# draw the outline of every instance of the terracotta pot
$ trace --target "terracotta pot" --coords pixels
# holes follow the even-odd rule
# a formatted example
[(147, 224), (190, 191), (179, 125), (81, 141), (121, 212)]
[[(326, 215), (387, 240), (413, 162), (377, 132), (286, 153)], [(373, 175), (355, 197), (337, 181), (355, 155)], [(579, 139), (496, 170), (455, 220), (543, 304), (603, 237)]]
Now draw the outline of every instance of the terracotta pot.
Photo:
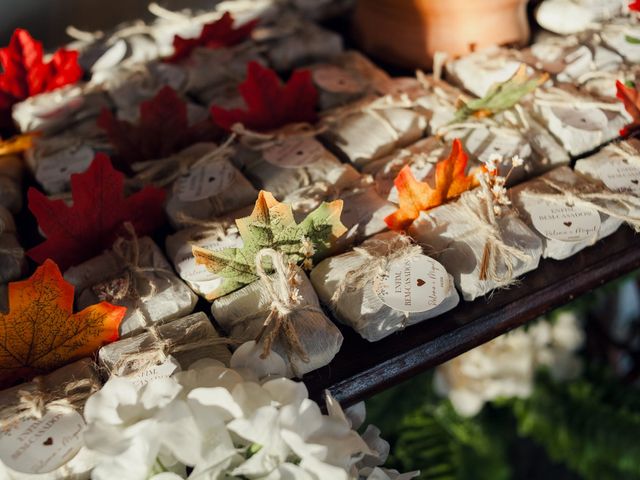
[(526, 44), (530, 34), (526, 13), (526, 0), (358, 0), (354, 21), (355, 34), (362, 48), (373, 56), (394, 64), (406, 67), (431, 68), (434, 53), (441, 51), (453, 56), (459, 56), (490, 45), (514, 44), (519, 45)]

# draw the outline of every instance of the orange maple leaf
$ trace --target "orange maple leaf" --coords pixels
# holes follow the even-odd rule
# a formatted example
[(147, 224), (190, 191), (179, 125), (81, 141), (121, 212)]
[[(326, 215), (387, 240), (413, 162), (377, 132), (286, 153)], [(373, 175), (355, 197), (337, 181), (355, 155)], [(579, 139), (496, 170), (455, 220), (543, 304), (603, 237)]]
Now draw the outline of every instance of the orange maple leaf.
[(617, 79), (616, 84), (616, 97), (623, 102), (626, 110), (631, 116), (633, 118), (633, 122), (620, 131), (620, 135), (625, 136), (632, 130), (640, 126), (640, 93), (636, 88), (626, 85)]
[(28, 380), (36, 375), (48, 372), (73, 361), (91, 355), (103, 345), (118, 339), (118, 328), (127, 308), (115, 306), (105, 302), (91, 306), (78, 313), (73, 314), (74, 287), (64, 280), (57, 265), (48, 259), (29, 279), (9, 284), (9, 313), (0, 313), (0, 387), (5, 388), (19, 381)]
[(465, 174), (468, 158), (459, 139), (455, 139), (449, 157), (438, 162), (435, 168), (435, 189), (429, 183), (417, 180), (414, 176), (409, 165), (405, 166), (399, 173), (394, 181), (399, 197), (399, 206), (398, 210), (385, 218), (386, 225), (393, 230), (406, 230), (421, 212), (436, 207), (478, 185), (478, 181), (473, 173)]

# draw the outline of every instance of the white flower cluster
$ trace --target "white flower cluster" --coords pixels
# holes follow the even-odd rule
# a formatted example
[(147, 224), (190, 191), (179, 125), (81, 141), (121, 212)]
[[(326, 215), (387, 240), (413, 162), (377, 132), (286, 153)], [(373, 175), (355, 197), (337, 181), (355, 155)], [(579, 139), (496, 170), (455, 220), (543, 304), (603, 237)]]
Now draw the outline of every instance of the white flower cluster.
[[(511, 158), (511, 167), (508, 173), (504, 176), (499, 175), (498, 165), (504, 160), (500, 155), (492, 154), (484, 163), (484, 170), (477, 174), (480, 182), (486, 184), (491, 194), (493, 201), (493, 207), (495, 215), (501, 215), (503, 210), (502, 207), (512, 205), (508, 196), (506, 184), (514, 168), (520, 167), (524, 164), (524, 160), (520, 156), (516, 155)], [(482, 196), (482, 191), (478, 193)]]
[[(285, 370), (284, 361), (273, 354), (255, 370), (260, 351), (252, 341), (239, 348), (230, 369), (211, 359), (198, 362), (190, 369), (167, 378), (157, 379), (140, 388), (125, 378), (113, 378), (88, 400), (85, 409), (85, 417), (88, 425), (85, 435), (86, 446), (99, 454), (100, 459), (92, 474), (95, 480), (172, 480), (186, 478), (204, 480), (224, 479), (369, 480), (409, 480), (414, 474), (401, 474), (378, 467), (386, 460), (389, 447), (379, 436), (379, 431), (370, 426), (361, 437), (338, 404), (327, 394), (328, 415), (324, 415), (317, 404), (308, 398), (308, 393), (304, 384), (281, 377)], [(250, 359), (252, 368), (246, 368)]]
[(579, 324), (579, 320), (574, 312), (562, 312), (553, 323), (543, 319), (528, 329), (521, 328), (482, 345), (438, 367), (435, 376), (435, 385), (438, 392), (448, 397), (459, 414), (465, 416), (472, 416), (478, 413), (486, 402), (499, 398), (519, 397), (526, 398), (531, 394), (536, 370), (543, 366), (548, 368), (552, 376), (558, 380), (567, 380), (576, 377), (581, 371), (581, 362), (575, 353), (584, 342), (584, 333)]

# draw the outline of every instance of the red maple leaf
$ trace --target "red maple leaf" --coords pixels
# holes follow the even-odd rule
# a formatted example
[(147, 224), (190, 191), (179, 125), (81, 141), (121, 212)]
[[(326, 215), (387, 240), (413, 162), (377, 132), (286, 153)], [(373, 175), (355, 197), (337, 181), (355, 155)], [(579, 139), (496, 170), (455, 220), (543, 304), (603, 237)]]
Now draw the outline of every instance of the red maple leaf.
[(634, 87), (628, 86), (618, 80), (616, 82), (616, 97), (623, 102), (626, 110), (633, 119), (632, 123), (621, 130), (619, 135), (625, 136), (632, 130), (637, 129), (640, 125), (640, 92)]
[(165, 198), (165, 191), (154, 187), (147, 187), (125, 199), (124, 192), (124, 175), (112, 168), (109, 157), (104, 154), (97, 154), (87, 172), (71, 175), (72, 206), (68, 206), (63, 200), (51, 200), (34, 188), (28, 190), (28, 207), (36, 218), (40, 228), (47, 238), (44, 242), (28, 251), (28, 256), (41, 265), (47, 258), (53, 259), (63, 270), (97, 255), (111, 246), (122, 231), (123, 223), (130, 222), (139, 236), (149, 234), (164, 223), (163, 203)]
[(640, 12), (640, 0), (636, 0), (634, 1), (628, 5), (628, 8), (632, 11)]
[(173, 41), (174, 51), (173, 55), (165, 60), (168, 62), (177, 62), (188, 57), (195, 48), (202, 47), (213, 49), (233, 46), (238, 44), (248, 38), (258, 22), (258, 20), (251, 21), (237, 28), (234, 28), (234, 18), (229, 12), (225, 12), (223, 16), (217, 21), (204, 25), (199, 37), (190, 39), (186, 39), (178, 35), (175, 36)]
[(293, 73), (287, 83), (283, 85), (276, 73), (256, 62), (249, 62), (247, 69), (247, 76), (245, 81), (238, 86), (238, 90), (244, 99), (248, 110), (236, 109), (227, 110), (216, 106), (211, 107), (211, 113), (215, 123), (226, 130), (230, 130), (234, 124), (241, 123), (247, 128), (258, 131), (274, 130), (290, 123), (303, 122), (313, 123), (317, 120), (316, 107), (318, 93), (313, 83), (310, 71), (306, 70), (298, 70)]
[(104, 109), (98, 119), (97, 123), (99, 127), (106, 131), (110, 141), (116, 149), (118, 154), (116, 159), (125, 169), (133, 163), (153, 159), (164, 158), (197, 142), (216, 140), (219, 136), (219, 131), (211, 121), (207, 120), (196, 125), (189, 126), (187, 105), (170, 86), (165, 86), (151, 99), (140, 104), (140, 119), (137, 126), (128, 121), (118, 120), (110, 110)]
[(16, 29), (11, 38), (9, 46), (0, 49), (0, 62), (3, 71), (0, 75), (0, 123), (2, 127), (12, 126), (11, 109), (13, 105), (33, 95), (54, 90), (63, 86), (77, 82), (84, 75), (78, 63), (78, 52), (64, 49), (60, 49), (55, 52), (48, 63), (44, 63), (42, 44), (32, 38), (26, 30)]

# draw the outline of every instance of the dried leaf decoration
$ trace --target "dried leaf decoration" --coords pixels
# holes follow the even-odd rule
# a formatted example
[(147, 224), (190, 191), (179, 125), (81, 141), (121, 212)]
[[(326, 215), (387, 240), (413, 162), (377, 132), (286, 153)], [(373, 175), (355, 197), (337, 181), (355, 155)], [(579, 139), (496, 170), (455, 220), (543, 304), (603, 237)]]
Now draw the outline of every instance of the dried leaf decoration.
[(205, 265), (210, 271), (224, 278), (224, 282), (206, 298), (213, 300), (243, 287), (258, 279), (255, 268), (256, 253), (264, 248), (272, 248), (285, 254), (292, 263), (300, 264), (311, 259), (318, 260), (325, 256), (335, 240), (345, 233), (347, 229), (340, 220), (343, 204), (343, 200), (335, 200), (329, 203), (324, 202), (307, 216), (300, 224), (296, 223), (290, 206), (279, 202), (269, 193), (261, 190), (251, 216), (235, 220), (243, 242), (243, 248), (228, 248), (218, 251), (211, 251), (195, 246), (193, 252), (197, 263)]
[(106, 131), (110, 141), (118, 152), (117, 161), (125, 170), (133, 163), (147, 160), (163, 158), (175, 153), (197, 142), (216, 140), (220, 132), (209, 120), (190, 127), (188, 118), (187, 105), (170, 86), (165, 86), (151, 99), (140, 104), (140, 119), (137, 125), (127, 121), (117, 119), (111, 111), (104, 109), (98, 119), (98, 126)]
[(11, 38), (9, 46), (0, 49), (0, 62), (2, 69), (0, 76), (0, 127), (9, 127), (13, 125), (11, 117), (11, 109), (13, 105), (31, 96), (41, 93), (51, 91), (80, 80), (83, 74), (82, 70), (78, 63), (78, 52), (64, 49), (57, 50), (52, 56), (49, 62), (44, 62), (42, 44), (32, 38), (26, 30), (16, 29)]
[(5, 140), (0, 140), (0, 156), (16, 154), (24, 152), (32, 147), (34, 138), (40, 135), (39, 133), (35, 132), (25, 134), (17, 135)]
[(633, 2), (628, 5), (629, 10), (637, 12), (640, 12), (640, 0), (634, 0)]
[(234, 18), (229, 12), (225, 12), (223, 16), (217, 21), (204, 25), (199, 37), (190, 39), (186, 39), (178, 35), (175, 36), (173, 42), (174, 54), (165, 61), (172, 62), (177, 62), (188, 57), (195, 48), (199, 47), (203, 47), (211, 49), (234, 46), (242, 42), (248, 38), (258, 22), (258, 20), (251, 21), (237, 28), (234, 27)]
[(546, 73), (531, 77), (527, 73), (527, 66), (523, 63), (517, 71), (509, 80), (495, 85), (490, 90), (483, 98), (471, 100), (466, 103), (462, 102), (454, 117), (453, 123), (463, 121), (471, 116), (481, 118), (490, 116), (513, 107), (525, 96), (547, 81), (550, 76)]
[(406, 230), (421, 212), (434, 208), (478, 185), (475, 173), (465, 174), (468, 160), (468, 155), (464, 152), (460, 139), (454, 139), (450, 155), (445, 159), (438, 162), (435, 168), (435, 188), (431, 187), (428, 182), (421, 182), (416, 179), (408, 165), (401, 170), (394, 181), (399, 197), (399, 207), (397, 211), (385, 218), (386, 225), (393, 230)]
[(44, 242), (26, 252), (34, 261), (41, 263), (50, 258), (56, 261), (61, 268), (65, 269), (100, 254), (103, 250), (109, 248), (121, 233), (124, 222), (131, 222), (139, 236), (149, 234), (164, 223), (164, 213), (163, 204), (165, 197), (165, 191), (152, 187), (148, 187), (126, 198), (124, 194), (124, 175), (113, 168), (108, 157), (103, 154), (97, 154), (87, 172), (71, 175), (71, 190), (74, 204), (70, 207), (62, 200), (51, 200), (34, 188), (28, 190), (28, 204), (46, 238)]
[(211, 111), (212, 117), (215, 123), (226, 130), (230, 131), (234, 124), (241, 124), (248, 129), (262, 132), (276, 129), (291, 123), (314, 123), (317, 118), (316, 108), (318, 93), (313, 83), (310, 71), (306, 70), (298, 70), (293, 73), (286, 84), (282, 84), (277, 74), (272, 70), (265, 67), (254, 61), (248, 64), (246, 80), (238, 86), (238, 90), (244, 99), (248, 110), (236, 109), (227, 110), (213, 105)]
[(56, 264), (48, 259), (29, 279), (9, 284), (8, 290), (9, 302), (9, 313), (0, 313), (0, 384), (5, 388), (19, 381), (27, 380), (36, 375), (46, 373), (78, 359), (91, 355), (102, 346), (118, 339), (118, 329), (127, 309), (104, 302), (91, 306), (78, 313), (73, 313), (74, 287), (64, 280)]
[(616, 97), (623, 102), (625, 109), (633, 119), (632, 123), (621, 130), (620, 135), (625, 136), (632, 130), (637, 129), (640, 125), (640, 93), (633, 82), (629, 82), (626, 84), (618, 80), (616, 83)]

